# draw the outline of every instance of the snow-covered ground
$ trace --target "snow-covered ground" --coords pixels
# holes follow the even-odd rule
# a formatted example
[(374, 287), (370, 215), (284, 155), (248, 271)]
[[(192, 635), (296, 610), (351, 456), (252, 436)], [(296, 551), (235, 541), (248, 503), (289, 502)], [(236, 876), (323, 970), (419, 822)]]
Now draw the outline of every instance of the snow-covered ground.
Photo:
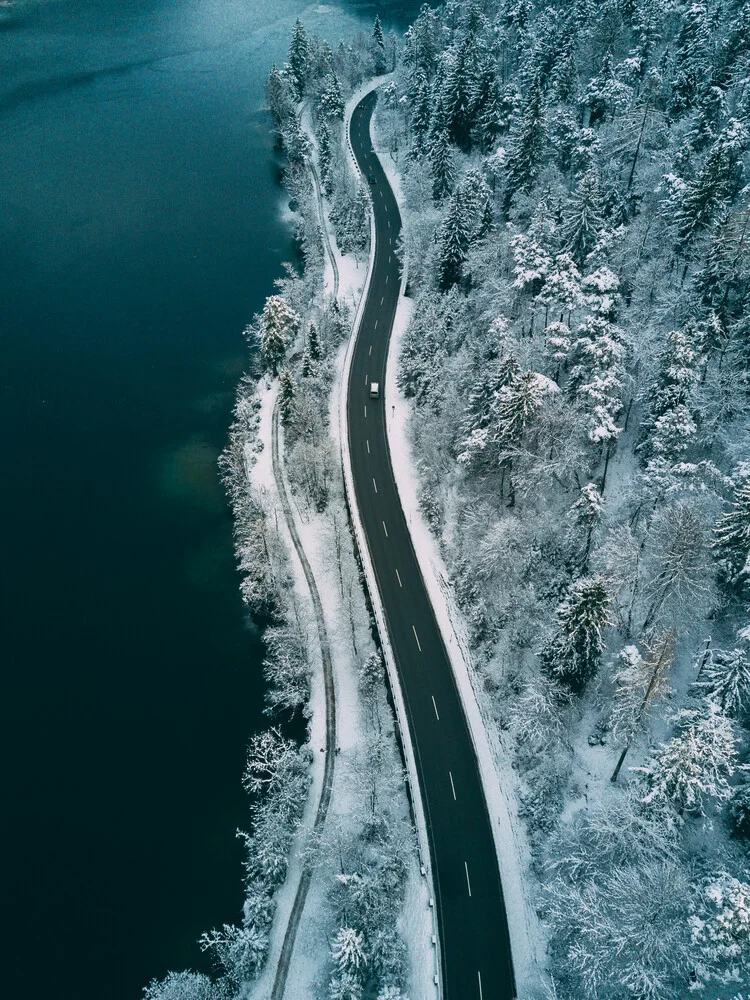
[[(546, 939), (534, 906), (537, 884), (529, 869), (531, 859), (528, 842), (518, 815), (516, 795), (517, 779), (493, 723), (491, 708), (471, 666), (467, 629), (456, 603), (446, 567), (440, 555), (437, 542), (421, 511), (418, 500), (420, 486), (416, 462), (409, 441), (410, 407), (396, 381), (401, 341), (409, 323), (413, 304), (403, 293), (407, 277), (405, 273), (389, 349), (385, 391), (391, 415), (387, 422), (388, 441), (395, 479), (421, 569), (451, 662), (474, 743), (491, 818), (508, 916), (517, 987), (521, 996), (538, 986), (545, 960)], [(375, 115), (372, 130), (373, 143), (403, 212), (404, 203), (399, 174), (387, 151), (378, 142)]]
[[(342, 601), (330, 522), (326, 516), (299, 509), (293, 501), (294, 523), (319, 591), (332, 657), (336, 698), (337, 752), (331, 803), (325, 829), (355, 835), (359, 818), (357, 803), (357, 759), (366, 749), (367, 726), (357, 680), (359, 664), (374, 650), (362, 588), (357, 580), (356, 651), (353, 644), (347, 609)], [(290, 555), (297, 592), (308, 609), (308, 648), (314, 668), (310, 706), (310, 746), (313, 751), (312, 783), (301, 825), (295, 840), (287, 878), (276, 897), (277, 905), (265, 970), (250, 992), (251, 1000), (265, 1000), (270, 994), (284, 937), (302, 871), (302, 859), (313, 825), (323, 781), (325, 734), (325, 695), (318, 638), (306, 579), (284, 519), (279, 512), (278, 528)], [(329, 963), (331, 919), (327, 900), (336, 872), (331, 864), (323, 864), (315, 869), (289, 969), (285, 995), (290, 1000), (306, 1000), (325, 989), (326, 971)], [(409, 995), (413, 1000), (433, 1000), (437, 958), (429, 888), (415, 855), (410, 862), (405, 904), (399, 927), (408, 948), (410, 964)], [(272, 465), (272, 417), (278, 386), (275, 380), (262, 386), (258, 442), (248, 456), (253, 486), (261, 492), (270, 510), (281, 512), (281, 503)], [(330, 226), (326, 223), (331, 248), (339, 275), (339, 299), (358, 307), (370, 267), (339, 252)], [(336, 359), (337, 378), (332, 391), (330, 416), (333, 436), (337, 438), (346, 344)], [(325, 293), (333, 291), (333, 268), (326, 261)], [(344, 533), (344, 559), (355, 565), (349, 537)], [(407, 816), (408, 803), (404, 792), (401, 808)], [(361, 92), (349, 102), (352, 109), (360, 98)], [(287, 495), (293, 495), (286, 481)], [(389, 711), (383, 702), (383, 715)]]

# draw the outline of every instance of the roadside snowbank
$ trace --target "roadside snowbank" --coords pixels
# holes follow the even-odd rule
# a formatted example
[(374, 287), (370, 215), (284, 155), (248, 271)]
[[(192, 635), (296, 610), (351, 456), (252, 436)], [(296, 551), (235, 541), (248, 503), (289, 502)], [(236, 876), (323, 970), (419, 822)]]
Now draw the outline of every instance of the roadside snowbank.
[[(407, 276), (405, 272), (402, 277), (402, 287), (389, 348), (385, 391), (391, 415), (387, 422), (388, 441), (396, 483), (420, 566), (451, 662), (473, 739), (491, 819), (508, 917), (514, 966), (519, 997), (539, 986), (545, 962), (546, 938), (534, 906), (536, 881), (530, 871), (531, 854), (518, 814), (516, 795), (517, 779), (492, 721), (491, 708), (472, 668), (466, 627), (456, 603), (448, 573), (439, 551), (437, 542), (420, 510), (418, 466), (412, 453), (408, 435), (410, 407), (396, 383), (401, 342), (410, 321), (413, 303), (403, 295)], [(373, 142), (403, 213), (404, 199), (396, 167), (378, 144), (374, 125)]]

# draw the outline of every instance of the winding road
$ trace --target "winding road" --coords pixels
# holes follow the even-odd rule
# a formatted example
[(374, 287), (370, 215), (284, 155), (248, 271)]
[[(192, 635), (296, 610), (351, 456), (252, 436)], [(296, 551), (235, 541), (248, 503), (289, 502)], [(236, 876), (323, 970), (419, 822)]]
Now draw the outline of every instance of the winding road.
[[(347, 421), (355, 492), (380, 593), (405, 701), (425, 808), (435, 883), (444, 997), (448, 1000), (505, 1000), (516, 996), (507, 918), (489, 816), (470, 733), (442, 638), (421, 574), (395, 484), (386, 433), (389, 402), (383, 395), (388, 348), (400, 290), (397, 242), (402, 226), (397, 202), (370, 139), (370, 122), (377, 97), (374, 90), (361, 101), (351, 117), (350, 136), (353, 151), (364, 177), (371, 178), (375, 225), (375, 250), (371, 280), (354, 347), (349, 379)], [(380, 383), (381, 398), (369, 398), (370, 382)]]

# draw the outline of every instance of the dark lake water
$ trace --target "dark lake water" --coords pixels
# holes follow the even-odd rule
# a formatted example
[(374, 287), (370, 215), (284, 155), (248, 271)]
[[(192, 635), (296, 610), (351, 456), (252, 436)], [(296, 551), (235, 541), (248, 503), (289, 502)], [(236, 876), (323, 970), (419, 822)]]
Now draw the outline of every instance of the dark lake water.
[(293, 249), (284, 218), (261, 87), (272, 61), (283, 61), (294, 17), (333, 40), (370, 24), (377, 9), (386, 25), (404, 28), (417, 3), (312, 5), (290, 0), (51, 0), (21, 3), (0, 24), (0, 286), (2, 482), (2, 719), (3, 995), (24, 1000), (103, 1000), (138, 997), (144, 983), (172, 968), (207, 968), (195, 942), (201, 931), (238, 918), (241, 901), (240, 847), (233, 832), (249, 820), (240, 780), (246, 739), (263, 724), (259, 645), (245, 617), (233, 562), (230, 519), (215, 470), (245, 352), (240, 330), (261, 305)]

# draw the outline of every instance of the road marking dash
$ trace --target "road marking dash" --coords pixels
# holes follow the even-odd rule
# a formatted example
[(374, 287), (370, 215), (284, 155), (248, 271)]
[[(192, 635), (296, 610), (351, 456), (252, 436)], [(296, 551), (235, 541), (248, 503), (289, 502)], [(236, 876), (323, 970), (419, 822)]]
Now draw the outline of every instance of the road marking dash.
[(365, 404), (364, 409), (364, 416), (366, 420), (367, 414), (367, 407)]
[(415, 628), (413, 624), (412, 627), (413, 631), (420, 653), (421, 651), (421, 645), (419, 642), (418, 636)]
[(381, 299), (381, 307), (383, 304), (384, 300), (384, 296), (382, 296)]
[(371, 356), (372, 350), (372, 345), (370, 345), (369, 349), (368, 356)]
[(387, 539), (389, 537), (388, 534), (386, 525), (384, 521), (382, 521), (384, 532)]
[(376, 482), (374, 476), (372, 480), (373, 481), (373, 485), (376, 493), (378, 492)]
[(455, 801), (456, 799), (456, 795), (454, 782), (451, 771), (449, 771), (449, 775), (452, 792), (454, 800)]
[(464, 863), (466, 875), (468, 894), (470, 898), (472, 894), (470, 882), (467, 862), (465, 861)]
[(402, 589), (404, 587), (403, 586), (398, 569), (395, 570), (399, 585)]
[(432, 701), (437, 720), (439, 721), (439, 715), (436, 704), (434, 696), (431, 696)]
[(376, 330), (378, 325), (378, 320), (376, 319), (374, 327), (375, 331)]
[(366, 442), (368, 454), (370, 453), (370, 449), (369, 440), (366, 440)]
[(479, 1000), (483, 1000), (482, 981), (481, 977), (481, 973), (479, 970), (477, 971), (479, 990)]
[(365, 385), (369, 384), (368, 383), (368, 376), (366, 373), (365, 380)]

